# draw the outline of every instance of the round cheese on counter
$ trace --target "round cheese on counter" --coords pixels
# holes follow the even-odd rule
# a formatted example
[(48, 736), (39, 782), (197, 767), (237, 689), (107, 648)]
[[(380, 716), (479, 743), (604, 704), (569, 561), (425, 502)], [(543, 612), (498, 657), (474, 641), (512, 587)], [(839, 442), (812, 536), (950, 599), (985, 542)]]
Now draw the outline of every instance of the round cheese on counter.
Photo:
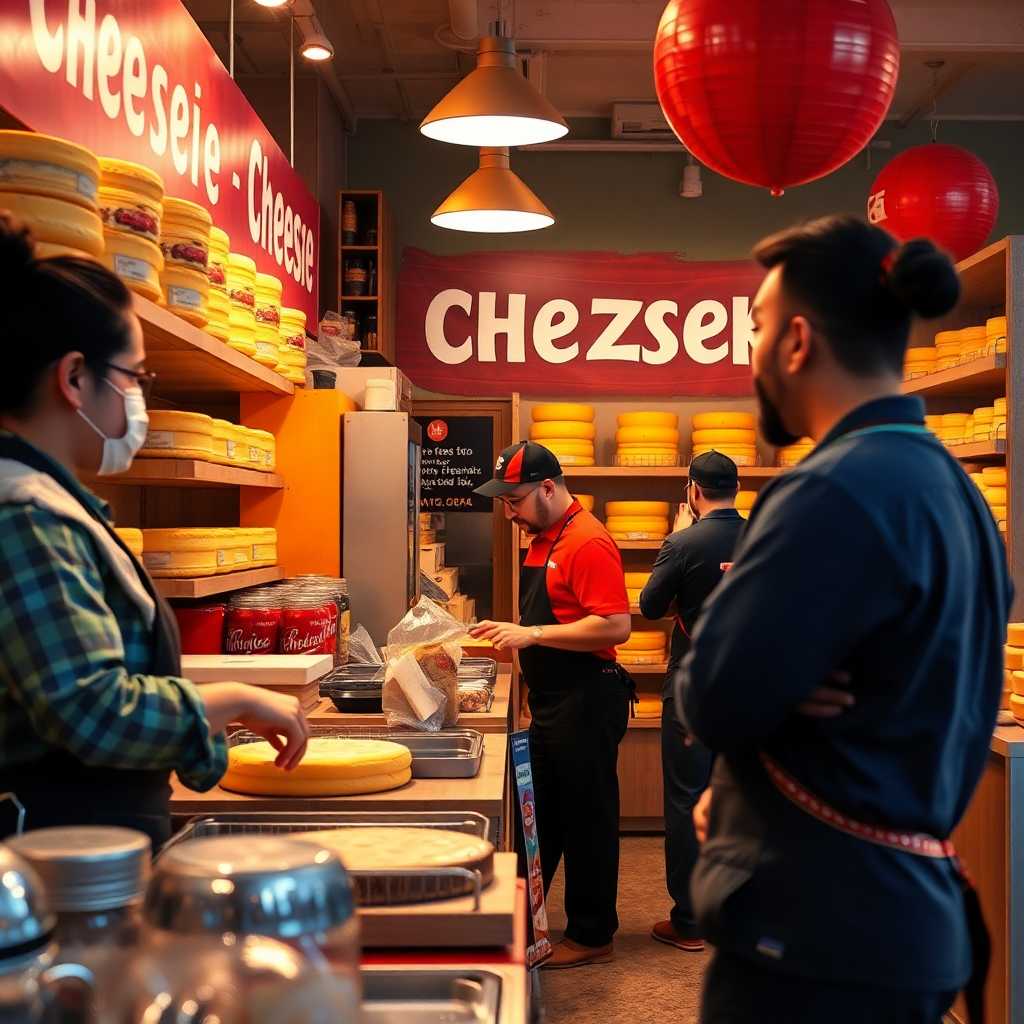
[(563, 439), (579, 439), (593, 441), (596, 434), (596, 428), (593, 423), (579, 421), (555, 420), (534, 422), (530, 429), (530, 439), (545, 443), (544, 439), (548, 438)]
[(288, 773), (276, 766), (277, 750), (265, 741), (239, 744), (228, 749), (228, 770), (221, 781), (222, 788), (251, 795), (284, 795), (307, 796), (352, 795), (385, 791), (405, 785), (411, 778), (412, 755), (407, 747), (390, 741), (339, 737), (313, 737), (308, 742), (307, 752), (301, 763)]
[(668, 412), (646, 411), (637, 411), (618, 414), (617, 419), (618, 428), (637, 427), (647, 427), (677, 429), (679, 420), (678, 415)]
[(547, 403), (534, 406), (532, 413), (533, 422), (566, 420), (593, 423), (595, 416), (595, 410), (593, 406), (574, 403)]
[(606, 528), (614, 534), (651, 533), (667, 533), (669, 524), (666, 516), (629, 516), (618, 515), (606, 517)]
[(634, 630), (626, 641), (617, 647), (618, 651), (638, 652), (656, 650), (663, 650), (667, 645), (667, 635), (661, 630)]
[(65, 201), (95, 212), (100, 175), (100, 164), (96, 156), (88, 149), (60, 138), (33, 132), (3, 129), (0, 133), (0, 188), (6, 191), (49, 197)]
[(210, 459), (214, 452), (214, 421), (210, 416), (198, 413), (169, 410), (149, 409), (149, 426), (147, 436), (139, 455), (146, 457), (191, 458)]
[(610, 501), (605, 503), (605, 513), (607, 517), (618, 516), (651, 516), (668, 517), (670, 510), (670, 503), (661, 501)]
[(115, 532), (125, 545), (136, 557), (141, 559), (144, 551), (144, 540), (142, 530), (134, 528), (115, 528)]
[(692, 418), (691, 425), (693, 430), (716, 429), (755, 429), (756, 423), (756, 418), (755, 414), (744, 412), (710, 412), (695, 414)]
[(358, 871), (435, 868), (440, 867), (465, 866), (493, 856), (494, 848), (490, 842), (476, 836), (450, 830), (422, 827), (376, 827), (368, 826), (311, 831), (293, 834), (291, 838), (312, 842), (338, 852), (347, 870)]
[(100, 258), (104, 251), (104, 239), (101, 219), (93, 210), (78, 204), (47, 196), (0, 190), (0, 209), (9, 210), (28, 227), (36, 241), (70, 248)]
[(664, 427), (644, 427), (620, 427), (616, 432), (616, 443), (621, 444), (666, 444), (677, 445), (679, 441), (679, 429)]

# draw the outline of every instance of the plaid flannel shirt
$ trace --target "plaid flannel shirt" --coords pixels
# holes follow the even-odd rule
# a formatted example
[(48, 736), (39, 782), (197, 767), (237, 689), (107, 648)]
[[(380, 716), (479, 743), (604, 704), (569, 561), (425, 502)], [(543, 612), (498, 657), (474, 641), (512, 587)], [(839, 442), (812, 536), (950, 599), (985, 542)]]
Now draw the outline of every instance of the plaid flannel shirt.
[[(116, 768), (176, 771), (185, 784), (195, 790), (210, 789), (227, 767), (224, 736), (211, 736), (202, 701), (194, 685), (186, 679), (145, 675), (151, 656), (151, 631), (137, 605), (124, 593), (89, 533), (81, 526), (33, 505), (0, 505), (0, 766), (29, 765), (55, 747), (67, 751), (86, 764)], [(109, 519), (108, 507), (54, 463), (54, 472), (64, 487)]]

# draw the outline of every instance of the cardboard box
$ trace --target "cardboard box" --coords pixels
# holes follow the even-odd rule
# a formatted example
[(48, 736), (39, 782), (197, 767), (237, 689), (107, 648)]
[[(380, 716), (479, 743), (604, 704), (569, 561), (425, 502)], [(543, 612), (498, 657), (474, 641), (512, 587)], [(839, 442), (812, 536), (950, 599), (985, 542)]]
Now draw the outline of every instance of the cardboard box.
[(459, 571), (458, 567), (447, 567), (440, 571), (430, 576), (431, 580), (436, 584), (444, 591), (448, 598), (452, 598), (458, 593), (459, 579)]
[(182, 655), (182, 676), (196, 683), (239, 682), (268, 687), (301, 687), (315, 683), (334, 669), (333, 656), (324, 654), (310, 655), (226, 655)]
[(431, 577), (445, 568), (445, 543), (434, 543), (420, 546), (420, 570)]

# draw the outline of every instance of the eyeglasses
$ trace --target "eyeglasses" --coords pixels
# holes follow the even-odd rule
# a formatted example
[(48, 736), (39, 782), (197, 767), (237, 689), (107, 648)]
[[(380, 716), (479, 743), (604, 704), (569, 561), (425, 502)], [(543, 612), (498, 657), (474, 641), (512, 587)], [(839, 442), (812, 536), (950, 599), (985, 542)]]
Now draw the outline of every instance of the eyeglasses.
[(517, 509), (522, 503), (527, 498), (542, 486), (539, 484), (518, 497), (512, 498), (503, 495), (500, 499), (507, 507), (513, 510)]
[(156, 373), (151, 371), (141, 371), (125, 368), (117, 364), (108, 361), (104, 366), (132, 378), (139, 387), (143, 395), (144, 399), (148, 400), (151, 394), (156, 377)]

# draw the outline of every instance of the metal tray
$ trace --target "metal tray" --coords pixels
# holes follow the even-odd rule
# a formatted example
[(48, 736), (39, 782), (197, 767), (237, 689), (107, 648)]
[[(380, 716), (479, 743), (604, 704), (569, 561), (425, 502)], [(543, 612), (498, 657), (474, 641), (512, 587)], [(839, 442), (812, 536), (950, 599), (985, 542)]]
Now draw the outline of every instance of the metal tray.
[[(482, 734), (474, 730), (445, 730), (435, 733), (418, 732), (365, 726), (313, 726), (308, 729), (312, 738), (329, 737), (390, 740), (408, 747), (412, 754), (412, 778), (455, 779), (477, 777), (482, 762), (484, 742)], [(228, 734), (228, 747), (251, 742), (263, 741), (261, 737), (242, 728)]]
[[(346, 690), (379, 687), (383, 685), (386, 671), (386, 665), (349, 664), (336, 669), (320, 680), (320, 695), (330, 696), (327, 690), (332, 688)], [(496, 684), (497, 672), (497, 664), (493, 659), (483, 658), (463, 658), (459, 666), (458, 677), (459, 681), (474, 681), (479, 680), (492, 687)]]
[(367, 1024), (487, 1024), (499, 1024), (503, 978), (493, 972), (480, 970), (456, 970), (443, 968), (406, 970), (385, 968), (364, 970), (361, 975), (363, 987), (363, 1021)]

